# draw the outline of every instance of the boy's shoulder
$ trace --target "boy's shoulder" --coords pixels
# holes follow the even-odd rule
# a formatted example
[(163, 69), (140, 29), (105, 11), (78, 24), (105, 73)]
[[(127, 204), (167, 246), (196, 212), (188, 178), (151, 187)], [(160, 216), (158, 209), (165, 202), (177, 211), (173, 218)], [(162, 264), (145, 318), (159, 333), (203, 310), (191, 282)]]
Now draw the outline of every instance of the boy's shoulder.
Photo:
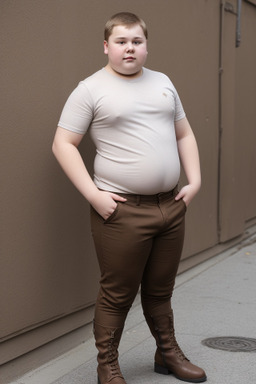
[(80, 84), (82, 84), (86, 85), (94, 82), (101, 81), (104, 77), (105, 74), (103, 73), (105, 72), (103, 68), (90, 75), (84, 79), (80, 81)]
[(105, 72), (103, 68), (102, 68), (79, 82), (77, 87), (82, 95), (86, 96), (89, 94), (91, 95), (100, 90), (104, 87), (107, 86), (108, 80)]
[(164, 73), (159, 71), (154, 70), (146, 68), (143, 68), (144, 72), (144, 74), (148, 77), (154, 78), (160, 80), (171, 82), (170, 78)]

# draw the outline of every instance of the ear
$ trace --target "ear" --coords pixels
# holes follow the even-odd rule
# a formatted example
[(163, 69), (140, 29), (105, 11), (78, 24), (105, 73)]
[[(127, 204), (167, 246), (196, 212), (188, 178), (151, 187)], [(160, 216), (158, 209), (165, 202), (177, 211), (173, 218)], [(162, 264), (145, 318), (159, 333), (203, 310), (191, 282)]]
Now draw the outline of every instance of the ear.
[(108, 54), (108, 43), (105, 39), (104, 42), (104, 54)]

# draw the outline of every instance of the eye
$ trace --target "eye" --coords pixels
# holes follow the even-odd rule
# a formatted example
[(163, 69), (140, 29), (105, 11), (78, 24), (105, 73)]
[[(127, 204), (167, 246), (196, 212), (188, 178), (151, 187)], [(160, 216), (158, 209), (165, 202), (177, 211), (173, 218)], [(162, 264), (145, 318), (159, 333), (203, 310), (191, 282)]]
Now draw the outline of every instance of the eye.
[(143, 42), (139, 41), (135, 41), (134, 43), (135, 45), (139, 45)]

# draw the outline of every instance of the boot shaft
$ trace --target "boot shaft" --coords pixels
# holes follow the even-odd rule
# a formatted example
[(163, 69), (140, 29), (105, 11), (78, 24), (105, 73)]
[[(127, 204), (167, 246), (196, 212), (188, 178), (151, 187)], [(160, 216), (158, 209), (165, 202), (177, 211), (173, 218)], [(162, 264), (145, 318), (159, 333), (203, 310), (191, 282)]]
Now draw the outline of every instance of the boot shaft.
[(118, 361), (118, 348), (120, 341), (122, 335), (123, 327), (117, 328), (105, 327), (99, 324), (94, 321), (94, 328), (95, 344), (98, 350), (98, 354), (97, 358), (98, 362), (98, 383), (103, 384), (110, 382), (110, 381), (117, 384), (126, 384), (121, 373)]
[(108, 363), (118, 358), (118, 349), (122, 334), (123, 328), (117, 328), (105, 327), (99, 324), (94, 321), (94, 328), (95, 344), (98, 351), (98, 362), (100, 359), (100, 363)]
[(153, 336), (155, 338), (157, 347), (156, 357), (158, 361), (161, 355), (163, 360), (165, 355), (167, 352), (168, 354), (173, 352), (178, 358), (182, 360), (186, 359), (185, 355), (180, 348), (176, 340), (174, 328), (174, 323), (173, 312), (171, 309), (170, 312), (166, 314), (155, 316), (150, 316), (144, 313), (145, 318)]

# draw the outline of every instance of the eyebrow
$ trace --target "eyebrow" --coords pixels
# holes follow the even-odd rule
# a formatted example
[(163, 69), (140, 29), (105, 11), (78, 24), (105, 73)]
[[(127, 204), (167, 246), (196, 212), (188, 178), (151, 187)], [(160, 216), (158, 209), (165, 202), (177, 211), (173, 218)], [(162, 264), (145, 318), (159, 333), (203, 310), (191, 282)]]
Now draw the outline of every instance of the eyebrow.
[[(137, 36), (131, 39), (135, 40), (143, 40), (143, 36)], [(114, 38), (118, 40), (121, 39), (119, 40), (123, 39), (127, 39), (127, 37), (123, 36), (118, 36)]]

